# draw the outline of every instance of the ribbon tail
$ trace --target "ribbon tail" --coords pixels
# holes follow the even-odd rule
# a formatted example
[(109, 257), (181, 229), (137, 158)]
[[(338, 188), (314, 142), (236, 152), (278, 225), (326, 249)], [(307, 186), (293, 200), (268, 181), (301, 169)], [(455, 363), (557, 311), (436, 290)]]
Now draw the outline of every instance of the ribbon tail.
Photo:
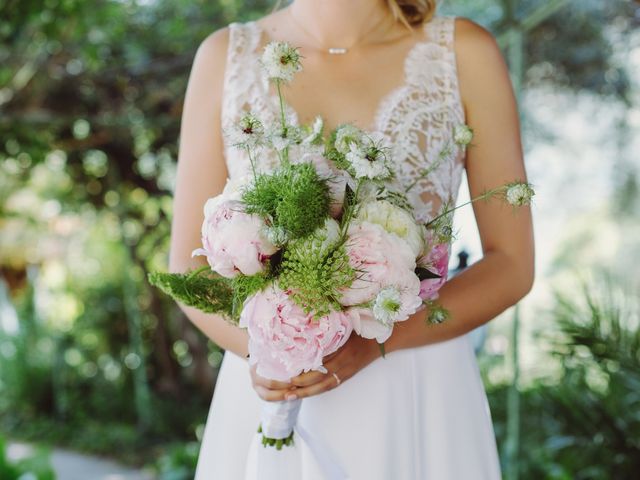
[[(314, 457), (324, 476), (328, 480), (349, 480), (348, 475), (332, 453), (328, 446), (319, 439), (308, 432), (298, 424), (294, 428), (295, 433), (305, 442)], [(295, 444), (295, 436), (294, 441)]]

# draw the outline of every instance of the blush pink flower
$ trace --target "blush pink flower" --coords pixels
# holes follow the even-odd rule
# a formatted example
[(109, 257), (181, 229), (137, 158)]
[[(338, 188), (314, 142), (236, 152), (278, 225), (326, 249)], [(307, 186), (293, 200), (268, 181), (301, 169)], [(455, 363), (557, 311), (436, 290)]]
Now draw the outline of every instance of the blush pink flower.
[(429, 253), (418, 261), (418, 264), (441, 276), (441, 278), (431, 279), (426, 279), (421, 281), (420, 290), (420, 297), (426, 301), (438, 298), (438, 292), (447, 279), (449, 259), (449, 248), (447, 243), (442, 243), (431, 247)]
[(204, 221), (202, 225), (201, 234), (203, 248), (198, 248), (192, 252), (192, 256), (205, 255), (209, 264), (214, 271), (227, 278), (233, 278), (239, 274), (252, 275), (263, 271), (270, 256), (279, 249), (263, 235), (265, 224), (261, 216), (244, 213), (242, 202), (235, 200), (227, 200), (224, 196), (220, 195), (208, 200), (204, 207)]
[[(406, 275), (404, 279), (406, 283), (386, 286), (378, 294), (371, 308), (351, 307), (347, 310), (353, 315), (352, 322), (355, 333), (367, 339), (375, 339), (379, 343), (383, 343), (391, 336), (395, 323), (406, 320), (424, 305), (419, 295), (420, 287), (420, 281), (412, 271), (410, 275)], [(385, 306), (389, 307), (391, 303), (395, 308), (385, 311)]]
[(342, 291), (341, 304), (347, 306), (352, 306), (372, 301), (383, 287), (390, 285), (406, 285), (416, 278), (414, 271), (416, 266), (414, 254), (407, 242), (385, 230), (382, 226), (365, 221), (354, 223), (350, 226), (347, 234), (348, 238), (345, 246), (350, 265), (356, 270), (356, 278), (350, 286)]
[(333, 312), (326, 316), (317, 318), (305, 313), (290, 297), (286, 292), (272, 285), (249, 298), (245, 303), (238, 326), (248, 329), (249, 341), (250, 364), (257, 364), (257, 375), (280, 381), (287, 381), (292, 377), (311, 370), (326, 371), (322, 365), (323, 357), (339, 349), (348, 339), (352, 331), (353, 312)]

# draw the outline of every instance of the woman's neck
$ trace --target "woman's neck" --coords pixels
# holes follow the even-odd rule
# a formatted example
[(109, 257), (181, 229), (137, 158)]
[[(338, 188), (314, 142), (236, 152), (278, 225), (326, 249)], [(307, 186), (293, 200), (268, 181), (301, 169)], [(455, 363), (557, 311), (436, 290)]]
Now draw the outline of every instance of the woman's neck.
[(294, 0), (288, 8), (295, 21), (302, 28), (325, 46), (342, 47), (349, 47), (365, 39), (362, 37), (373, 36), (380, 29), (388, 29), (389, 25), (395, 22), (385, 0)]

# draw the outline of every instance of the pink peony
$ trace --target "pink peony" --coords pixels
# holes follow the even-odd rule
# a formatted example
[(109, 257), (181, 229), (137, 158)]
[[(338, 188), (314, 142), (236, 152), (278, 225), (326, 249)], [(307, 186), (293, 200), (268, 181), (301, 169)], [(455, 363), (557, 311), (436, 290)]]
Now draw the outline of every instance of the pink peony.
[(345, 246), (350, 265), (357, 271), (356, 278), (350, 287), (343, 290), (340, 304), (347, 306), (357, 305), (373, 300), (382, 288), (389, 285), (405, 285), (415, 279), (415, 256), (408, 243), (395, 235), (387, 232), (382, 226), (365, 221), (351, 224), (348, 231), (348, 239)]
[(242, 202), (235, 200), (226, 200), (225, 196), (220, 195), (208, 200), (203, 208), (205, 217), (202, 227), (202, 248), (197, 249), (192, 252), (192, 256), (205, 255), (211, 268), (224, 277), (231, 278), (239, 274), (252, 275), (263, 271), (268, 260), (278, 249), (263, 235), (264, 221), (260, 216), (244, 213)]
[(363, 308), (353, 307), (348, 310), (353, 317), (353, 328), (355, 333), (367, 339), (375, 339), (379, 343), (383, 343), (391, 336), (393, 329), (393, 325), (388, 325), (377, 320), (370, 308)]
[(257, 293), (246, 301), (239, 322), (239, 326), (248, 328), (249, 340), (250, 364), (257, 364), (257, 375), (280, 381), (287, 381), (292, 377), (311, 370), (323, 371), (322, 362), (323, 358), (340, 348), (348, 339), (352, 331), (352, 313), (344, 312), (333, 312), (326, 316), (316, 319), (311, 315), (307, 314), (291, 299), (287, 293), (272, 284), (263, 291)]
[(448, 244), (443, 243), (431, 247), (429, 253), (418, 261), (418, 264), (441, 276), (441, 278), (431, 279), (426, 279), (421, 281), (420, 290), (420, 296), (424, 301), (432, 300), (438, 297), (438, 291), (447, 280), (449, 257), (449, 253)]

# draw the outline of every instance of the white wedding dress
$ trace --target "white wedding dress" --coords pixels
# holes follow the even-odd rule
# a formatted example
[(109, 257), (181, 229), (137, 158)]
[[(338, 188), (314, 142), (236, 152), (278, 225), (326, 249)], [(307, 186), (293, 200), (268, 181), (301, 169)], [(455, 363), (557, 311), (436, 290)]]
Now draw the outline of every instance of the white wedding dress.
[[(501, 478), (495, 438), (487, 400), (470, 339), (465, 335), (446, 342), (392, 352), (376, 360), (337, 388), (303, 400), (298, 423), (328, 448), (334, 460), (340, 464), (351, 480), (495, 480)], [(375, 120), (375, 129), (386, 136), (393, 149), (394, 159), (403, 159), (395, 166), (401, 181), (409, 184), (417, 180), (420, 171), (431, 164), (450, 138), (453, 127), (465, 121), (458, 85), (455, 54), (453, 49), (454, 17), (436, 16), (425, 24), (423, 35), (406, 56), (404, 83), (385, 96), (380, 103)], [(259, 423), (260, 409), (259, 397), (252, 387), (247, 360), (227, 351), (220, 369), (200, 451), (196, 480), (241, 480), (245, 478), (245, 464)], [(223, 128), (239, 118), (243, 110), (249, 108), (268, 121), (278, 119), (278, 100), (268, 94), (268, 84), (257, 61), (268, 36), (256, 22), (231, 24), (222, 109)], [(412, 202), (420, 221), (432, 218), (444, 202), (456, 200), (465, 161), (464, 151), (458, 151), (424, 180), (418, 181)], [(299, 441), (300, 480), (321, 480), (323, 475), (308, 447)], [(249, 173), (249, 163), (242, 152), (227, 145), (225, 155), (230, 177), (237, 178)], [(297, 113), (288, 105), (289, 120), (297, 122)], [(262, 162), (274, 162), (263, 157)]]

